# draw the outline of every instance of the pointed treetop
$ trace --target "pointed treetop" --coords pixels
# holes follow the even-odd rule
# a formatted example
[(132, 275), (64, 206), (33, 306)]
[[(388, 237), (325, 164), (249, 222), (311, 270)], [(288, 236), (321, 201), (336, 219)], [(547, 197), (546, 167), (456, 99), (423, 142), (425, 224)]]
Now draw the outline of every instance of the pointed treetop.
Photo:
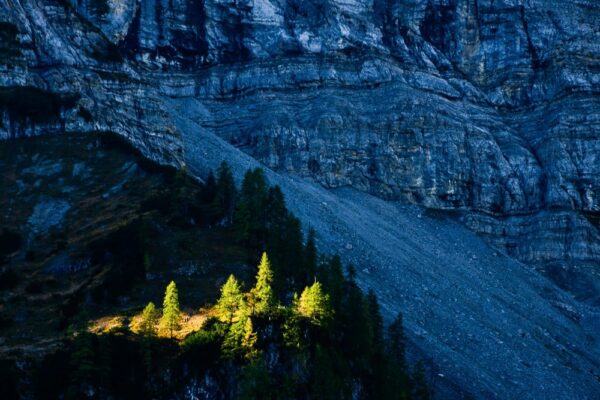
[(275, 304), (275, 296), (272, 288), (273, 276), (273, 272), (266, 252), (263, 252), (256, 277), (256, 285), (251, 291), (255, 301), (255, 311), (258, 313), (265, 313), (272, 309)]
[(168, 286), (167, 286), (163, 303), (163, 315), (160, 322), (161, 328), (168, 330), (172, 339), (173, 336), (173, 331), (179, 329), (179, 322), (181, 314), (178, 296), (178, 291), (175, 282), (171, 281)]
[(329, 295), (324, 292), (321, 284), (317, 280), (313, 285), (304, 289), (297, 304), (298, 313), (310, 319), (318, 325), (322, 324), (332, 316), (332, 312), (329, 299)]
[(221, 321), (231, 323), (236, 312), (240, 308), (240, 304), (243, 299), (243, 295), (239, 283), (233, 275), (230, 275), (228, 279), (221, 289), (221, 295), (216, 306), (217, 313)]
[(141, 320), (142, 319), (140, 326), (139, 332), (144, 336), (154, 336), (156, 333), (156, 326), (158, 319), (159, 314), (157, 309), (153, 302), (149, 302), (142, 312)]

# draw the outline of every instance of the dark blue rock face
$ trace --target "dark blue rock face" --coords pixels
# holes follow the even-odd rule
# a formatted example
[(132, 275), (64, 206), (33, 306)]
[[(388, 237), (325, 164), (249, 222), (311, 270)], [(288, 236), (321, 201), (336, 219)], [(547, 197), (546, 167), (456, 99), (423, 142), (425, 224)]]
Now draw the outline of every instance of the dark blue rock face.
[[(505, 360), (505, 371), (494, 370), (473, 351), (462, 361), (431, 344), (444, 341), (439, 326), (429, 326), (429, 355), (454, 372), (445, 374), (480, 397), (517, 398), (568, 398), (576, 386), (581, 399), (598, 393), (598, 342), (582, 344), (590, 334), (581, 321), (597, 321), (600, 302), (600, 237), (597, 224), (600, 205), (600, 6), (596, 0), (417, 0), (0, 0), (0, 93), (18, 93), (15, 87), (37, 88), (71, 102), (60, 103), (48, 121), (21, 112), (16, 119), (5, 101), (0, 101), (0, 138), (73, 131), (112, 130), (122, 135), (151, 159), (201, 172), (224, 158), (243, 166), (258, 162), (282, 179), (306, 179), (328, 189), (347, 187), (390, 202), (412, 203), (432, 209), (461, 210), (464, 224), (500, 252), (540, 271), (576, 298), (576, 305), (558, 306), (567, 319), (569, 343), (581, 340), (583, 360), (571, 360), (582, 373), (570, 375), (563, 386), (543, 391), (513, 392), (527, 385), (507, 372), (517, 367)], [(486, 325), (482, 335), (510, 326), (516, 329), (523, 313), (511, 314), (511, 294), (489, 282), (487, 301), (503, 300), (496, 310), (505, 310), (511, 323)], [(465, 326), (482, 315), (456, 311), (442, 292), (442, 305), (427, 303), (436, 318), (447, 312)], [(297, 213), (319, 225), (325, 216), (303, 210), (302, 198), (309, 193), (289, 184), (288, 196)], [(550, 349), (538, 343), (523, 350), (517, 341), (502, 341), (524, 363)], [(550, 370), (561, 363), (548, 361), (555, 366), (521, 373), (535, 386), (557, 378)], [(407, 259), (391, 253), (386, 260), (371, 261), (376, 266), (396, 259), (398, 271), (422, 255)], [(381, 240), (355, 249), (385, 253)], [(414, 293), (426, 277), (396, 288)], [(391, 300), (389, 309), (399, 306), (412, 310), (417, 303)], [(474, 365), (490, 374), (507, 374), (496, 379), (473, 373)], [(541, 298), (519, 297), (538, 306), (548, 298), (544, 293)], [(452, 285), (463, 285), (464, 278), (447, 276)], [(336, 231), (329, 232), (328, 244), (337, 243)], [(379, 282), (359, 273), (365, 285)], [(582, 317), (573, 322), (573, 306)], [(340, 212), (330, 218), (351, 218)]]

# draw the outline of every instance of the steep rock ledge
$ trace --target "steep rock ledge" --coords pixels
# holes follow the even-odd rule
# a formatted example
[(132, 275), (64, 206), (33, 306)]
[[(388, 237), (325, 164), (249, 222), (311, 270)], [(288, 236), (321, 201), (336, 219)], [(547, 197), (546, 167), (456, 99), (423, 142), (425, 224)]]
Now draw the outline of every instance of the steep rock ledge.
[[(598, 305), (598, 231), (581, 214), (600, 212), (600, 44), (600, 8), (593, 0), (576, 0), (567, 7), (559, 0), (516, 1), (468, 0), (366, 0), (362, 1), (282, 0), (233, 1), (229, 0), (122, 0), (1, 0), (0, 7), (0, 83), (4, 94), (32, 90), (54, 99), (47, 119), (0, 100), (0, 138), (74, 131), (114, 130), (152, 159), (200, 172), (233, 153), (208, 154), (202, 147), (221, 138), (251, 156), (240, 166), (255, 165), (256, 160), (291, 180), (299, 176), (333, 189), (348, 186), (390, 201), (406, 201), (432, 208), (464, 210), (464, 223), (502, 251), (542, 270), (581, 300)], [(359, 248), (388, 252), (372, 260), (373, 268), (391, 276), (407, 270), (412, 261), (370, 243)], [(465, 359), (453, 358), (452, 379), (465, 384), (476, 377), (469, 366), (476, 361), (485, 364), (491, 375), (499, 373), (477, 354), (471, 353)], [(504, 378), (497, 390), (488, 376), (475, 392), (484, 396), (506, 396), (517, 377)], [(390, 310), (410, 305), (423, 310), (417, 298), (399, 303), (394, 292), (410, 290), (417, 296), (417, 281), (389, 289)], [(596, 386), (575, 372), (560, 392), (582, 385), (582, 393), (592, 393)], [(584, 337), (577, 322), (564, 322), (575, 332), (571, 340)], [(437, 363), (445, 364), (446, 351), (430, 350)], [(383, 280), (371, 280), (365, 272), (360, 277), (366, 286)], [(433, 335), (422, 348), (434, 347), (439, 335)], [(535, 383), (552, 376), (535, 371)], [(492, 324), (481, 331), (486, 335), (499, 327)], [(337, 232), (323, 226), (335, 243)], [(370, 200), (352, 195), (352, 204)], [(517, 339), (510, 348), (519, 359)], [(410, 330), (415, 338), (421, 330), (414, 324)], [(580, 364), (591, 369), (587, 355)], [(540, 312), (553, 313), (538, 302)], [(381, 232), (375, 236), (390, 239), (389, 233)], [(172, 107), (173, 99), (187, 107)], [(321, 218), (306, 211), (305, 218)], [(465, 294), (461, 301), (477, 301)], [(442, 306), (432, 316), (440, 318)], [(475, 312), (464, 316), (482, 317)]]

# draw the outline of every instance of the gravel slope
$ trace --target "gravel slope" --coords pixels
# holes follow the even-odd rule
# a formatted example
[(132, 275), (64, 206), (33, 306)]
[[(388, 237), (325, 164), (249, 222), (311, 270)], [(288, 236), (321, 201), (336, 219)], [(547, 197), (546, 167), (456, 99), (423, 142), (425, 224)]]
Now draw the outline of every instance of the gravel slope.
[[(307, 225), (313, 226), (318, 232), (320, 250), (327, 252), (339, 252), (346, 261), (357, 265), (359, 283), (365, 288), (372, 287), (380, 298), (387, 319), (400, 310), (404, 311), (407, 331), (412, 343), (431, 360), (439, 398), (461, 397), (461, 387), (477, 398), (500, 399), (599, 399), (600, 386), (599, 316), (595, 310), (580, 304), (532, 269), (490, 248), (483, 240), (454, 220), (439, 216), (427, 216), (421, 208), (387, 202), (349, 188), (328, 191), (313, 183), (296, 177), (283, 175), (267, 170), (269, 180), (284, 190), (290, 208)], [(201, 176), (225, 159), (232, 165), (235, 174), (239, 179), (246, 169), (259, 165), (255, 160), (219, 138), (203, 130), (192, 121), (206, 112), (200, 103), (193, 100), (176, 100), (167, 105), (185, 142), (187, 164), (191, 172)]]

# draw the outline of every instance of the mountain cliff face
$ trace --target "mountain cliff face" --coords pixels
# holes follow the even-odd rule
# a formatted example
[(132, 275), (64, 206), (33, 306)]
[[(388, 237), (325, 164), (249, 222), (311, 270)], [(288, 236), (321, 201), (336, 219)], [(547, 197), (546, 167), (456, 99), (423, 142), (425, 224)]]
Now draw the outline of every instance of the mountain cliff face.
[[(115, 130), (150, 158), (201, 173), (225, 157), (247, 166), (257, 161), (271, 170), (299, 209), (307, 192), (287, 180), (303, 178), (330, 189), (349, 187), (387, 201), (411, 202), (431, 209), (460, 210), (462, 222), (504, 254), (539, 269), (578, 300), (572, 307), (597, 322), (600, 299), (600, 236), (597, 225), (600, 202), (600, 4), (593, 0), (500, 0), (0, 0), (0, 138), (10, 138), (67, 131)], [(466, 373), (476, 353), (450, 367), (453, 380), (478, 396), (514, 398), (509, 378), (498, 377), (501, 389), (471, 382), (473, 376)], [(564, 399), (578, 385), (579, 395), (589, 398), (598, 393), (598, 360), (592, 366), (582, 363), (556, 395)], [(325, 245), (344, 245), (335, 229), (321, 242)], [(592, 361), (599, 344), (591, 341), (582, 352)], [(435, 363), (443, 364), (447, 353), (430, 350)], [(319, 212), (294, 210), (309, 220), (320, 217)], [(541, 375), (528, 379), (541, 385), (553, 375)], [(365, 285), (375, 281), (361, 273)], [(316, 207), (322, 200), (312, 191)], [(366, 204), (370, 202), (353, 196), (355, 202)], [(381, 261), (371, 261), (375, 270)]]

